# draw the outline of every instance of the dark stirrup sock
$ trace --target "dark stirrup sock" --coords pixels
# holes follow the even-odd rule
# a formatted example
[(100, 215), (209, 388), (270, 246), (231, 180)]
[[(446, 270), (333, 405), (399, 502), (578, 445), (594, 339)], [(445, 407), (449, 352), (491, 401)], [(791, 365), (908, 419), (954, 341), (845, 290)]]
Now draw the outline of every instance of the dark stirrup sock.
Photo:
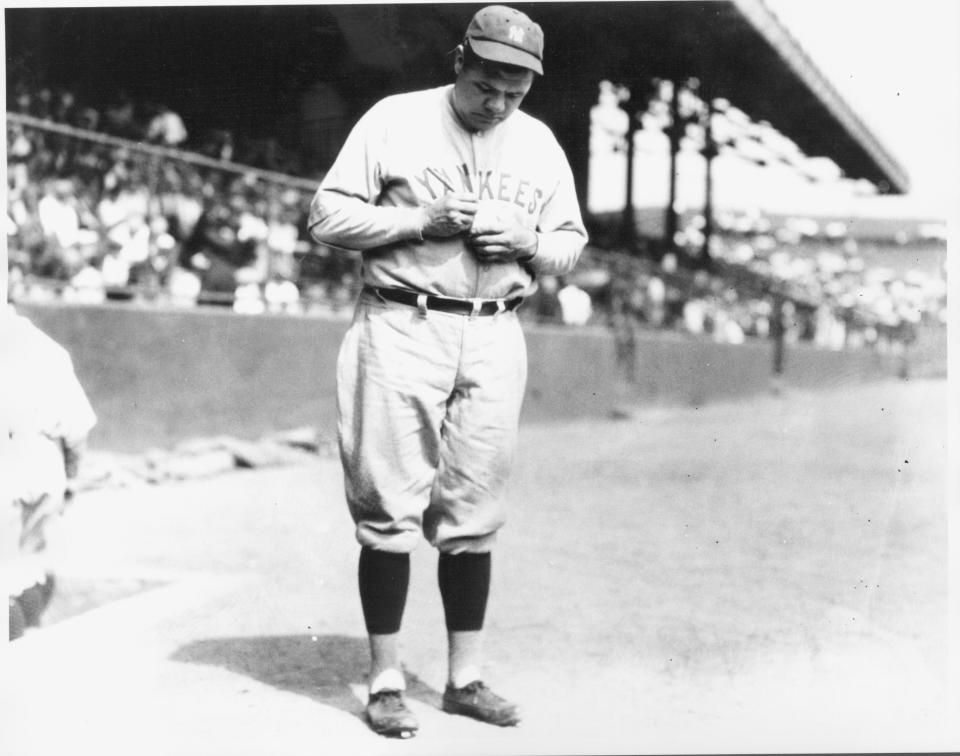
[(359, 592), (367, 631), (370, 634), (393, 634), (400, 630), (408, 590), (410, 573), (410, 558), (408, 553), (396, 553), (377, 550), (364, 546), (361, 550), (358, 569)]
[(490, 552), (449, 554), (440, 552), (438, 564), (438, 580), (445, 613), (446, 623), (448, 631), (479, 631), (483, 627), (489, 592), (491, 573), (491, 556)]

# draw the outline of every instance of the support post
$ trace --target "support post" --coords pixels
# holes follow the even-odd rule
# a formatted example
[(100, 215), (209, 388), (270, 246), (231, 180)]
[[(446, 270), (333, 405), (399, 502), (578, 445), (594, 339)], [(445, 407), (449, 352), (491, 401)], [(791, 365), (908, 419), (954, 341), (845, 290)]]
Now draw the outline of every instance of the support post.
[(667, 131), (669, 139), (670, 150), (669, 163), (669, 193), (665, 214), (663, 252), (674, 251), (677, 228), (677, 217), (675, 209), (677, 190), (677, 157), (679, 152), (681, 137), (684, 127), (679, 111), (680, 83), (675, 81), (673, 85), (670, 106), (671, 121)]

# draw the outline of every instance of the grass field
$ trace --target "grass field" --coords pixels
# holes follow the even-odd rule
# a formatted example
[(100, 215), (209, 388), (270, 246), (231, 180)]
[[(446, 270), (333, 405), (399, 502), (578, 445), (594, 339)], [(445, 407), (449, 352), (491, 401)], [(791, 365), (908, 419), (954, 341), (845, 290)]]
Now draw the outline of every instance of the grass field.
[[(946, 382), (921, 381), (874, 384), (698, 407), (639, 409), (633, 418), (523, 427), (508, 522), (497, 548), (487, 644), (489, 681), (522, 704), (526, 720), (517, 730), (491, 728), (437, 711), (445, 673), (442, 614), (435, 584), (435, 554), (425, 546), (416, 551), (404, 633), (404, 654), (422, 730), (411, 742), (382, 741), (361, 722), (366, 653), (355, 586), (356, 550), (334, 458), (295, 467), (242, 472), (184, 484), (98, 492), (81, 497), (67, 516), (57, 554), (64, 574), (137, 578), (165, 585), (51, 626), (18, 642), (14, 672), (41, 657), (44, 668), (16, 693), (17, 714), (4, 753), (126, 753), (135, 738), (138, 754), (467, 753), (659, 753), (947, 750), (948, 647)], [(59, 727), (44, 728), (40, 713), (52, 711)]]

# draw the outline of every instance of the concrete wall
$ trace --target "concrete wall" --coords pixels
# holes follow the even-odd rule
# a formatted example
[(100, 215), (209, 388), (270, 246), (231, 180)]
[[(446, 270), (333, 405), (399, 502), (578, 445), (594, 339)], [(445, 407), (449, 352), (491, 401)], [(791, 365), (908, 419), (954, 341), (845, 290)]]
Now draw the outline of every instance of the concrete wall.
[(784, 367), (784, 380), (786, 384), (800, 388), (827, 388), (849, 383), (870, 380), (883, 376), (897, 376), (900, 370), (900, 362), (892, 355), (885, 355), (873, 349), (837, 352), (820, 349), (808, 343), (793, 344), (787, 348)]
[(190, 437), (227, 434), (253, 438), (265, 432), (307, 425), (329, 427), (334, 421), (335, 381), (333, 365), (346, 322), (299, 318), (246, 316), (218, 310), (174, 311), (131, 308), (119, 306), (24, 306), (17, 308), (71, 352), (77, 373), (100, 419), (90, 442), (102, 448), (133, 451), (167, 444)]
[[(101, 420), (90, 441), (99, 448), (132, 451), (171, 444), (186, 438), (224, 434), (253, 439), (266, 432), (310, 425), (333, 434), (335, 417), (335, 358), (348, 321), (315, 317), (245, 316), (214, 309), (159, 310), (117, 305), (89, 306), (59, 304), (19, 306), (20, 310), (71, 352), (79, 376)], [(603, 329), (570, 329), (527, 326), (530, 371), (523, 418), (530, 422), (605, 415), (615, 406), (624, 402), (701, 404), (715, 399), (754, 395), (770, 388), (771, 345), (761, 342), (730, 346), (670, 333), (644, 333), (639, 340), (636, 383), (628, 387), (618, 376), (613, 339)], [(800, 347), (787, 353), (785, 382), (805, 388), (895, 375), (896, 364), (874, 353), (833, 353)]]

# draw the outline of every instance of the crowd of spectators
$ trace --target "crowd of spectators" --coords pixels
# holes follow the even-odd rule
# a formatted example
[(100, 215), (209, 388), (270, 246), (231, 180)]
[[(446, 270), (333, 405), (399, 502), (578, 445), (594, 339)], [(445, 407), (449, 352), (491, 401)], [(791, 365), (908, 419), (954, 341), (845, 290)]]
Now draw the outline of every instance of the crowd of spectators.
[[(347, 312), (359, 285), (359, 257), (325, 248), (309, 239), (306, 222), (312, 192), (300, 186), (270, 180), (254, 170), (243, 172), (180, 159), (163, 159), (138, 149), (24, 125), (8, 119), (7, 160), (9, 165), (7, 231), (13, 299), (61, 297), (68, 300), (142, 299), (192, 307), (197, 302), (228, 305), (241, 312)], [(943, 276), (914, 275), (903, 278), (865, 264), (849, 243), (824, 242), (812, 252), (763, 234), (714, 234), (709, 269), (693, 265), (702, 238), (699, 219), (680, 231), (677, 250), (656, 260), (588, 247), (578, 271), (566, 280), (543, 277), (522, 316), (543, 323), (672, 330), (733, 344), (782, 332), (785, 341), (808, 341), (829, 349), (908, 343), (919, 323), (942, 323), (946, 312)], [(137, 103), (121, 95), (101, 111), (78, 102), (70, 92), (16, 88), (12, 111), (117, 137), (176, 148), (190, 147), (189, 125), (162, 103)], [(196, 144), (195, 152), (222, 160), (238, 159), (230, 133), (214, 132)]]
[[(899, 274), (889, 267), (867, 265), (858, 251), (856, 240), (847, 239), (839, 243), (824, 241), (786, 245), (761, 237), (753, 240), (737, 239), (718, 244), (716, 254), (726, 265), (758, 280), (773, 282), (790, 295), (785, 305), (796, 310), (787, 323), (796, 322), (797, 338), (810, 340), (820, 346), (833, 349), (876, 345), (881, 349), (912, 343), (920, 326), (943, 326), (946, 322), (946, 278), (942, 262), (939, 270), (918, 268)], [(895, 256), (899, 251), (891, 246), (888, 253)]]
[[(8, 118), (7, 150), (8, 176), (7, 236), (12, 297), (33, 299), (55, 297), (77, 301), (138, 298), (187, 305), (203, 302), (226, 304), (245, 312), (319, 310), (341, 310), (354, 294), (357, 258), (321, 248), (310, 241), (306, 226), (311, 193), (301, 187), (269, 180), (255, 170), (239, 172), (182, 159), (164, 159), (138, 149), (135, 143), (124, 146), (33, 127)], [(147, 121), (134, 117), (141, 109), (123, 97), (101, 114), (91, 108), (78, 108), (71, 93), (42, 89), (37, 93), (19, 92), (15, 98), (16, 111), (38, 118), (136, 141), (182, 148), (187, 130), (179, 116), (161, 105), (145, 110), (154, 115)], [(206, 156), (232, 159), (229, 140), (205, 143)]]
[(135, 99), (124, 91), (119, 91), (105, 103), (92, 104), (81, 100), (71, 91), (17, 81), (8, 90), (8, 111), (31, 116), (38, 119), (144, 143), (189, 151), (213, 158), (268, 170), (296, 174), (300, 173), (304, 158), (298, 151), (272, 137), (254, 136), (223, 126), (195, 130), (167, 103), (159, 98)]
[[(919, 326), (943, 326), (946, 318), (946, 289), (944, 276), (916, 270), (900, 277), (887, 268), (866, 266), (849, 244), (845, 250), (832, 244), (811, 245), (809, 249), (780, 246), (766, 255), (745, 239), (720, 236), (712, 247), (711, 266), (698, 268), (683, 251), (667, 253), (659, 262), (622, 253), (602, 252), (588, 247), (575, 278), (591, 297), (592, 313), (584, 322), (615, 329), (638, 328), (682, 333), (737, 345), (753, 338), (782, 337), (787, 344), (805, 342), (830, 350), (869, 347), (896, 352), (915, 341)], [(529, 304), (529, 315), (541, 322), (574, 322), (563, 314), (557, 281), (547, 278)]]

